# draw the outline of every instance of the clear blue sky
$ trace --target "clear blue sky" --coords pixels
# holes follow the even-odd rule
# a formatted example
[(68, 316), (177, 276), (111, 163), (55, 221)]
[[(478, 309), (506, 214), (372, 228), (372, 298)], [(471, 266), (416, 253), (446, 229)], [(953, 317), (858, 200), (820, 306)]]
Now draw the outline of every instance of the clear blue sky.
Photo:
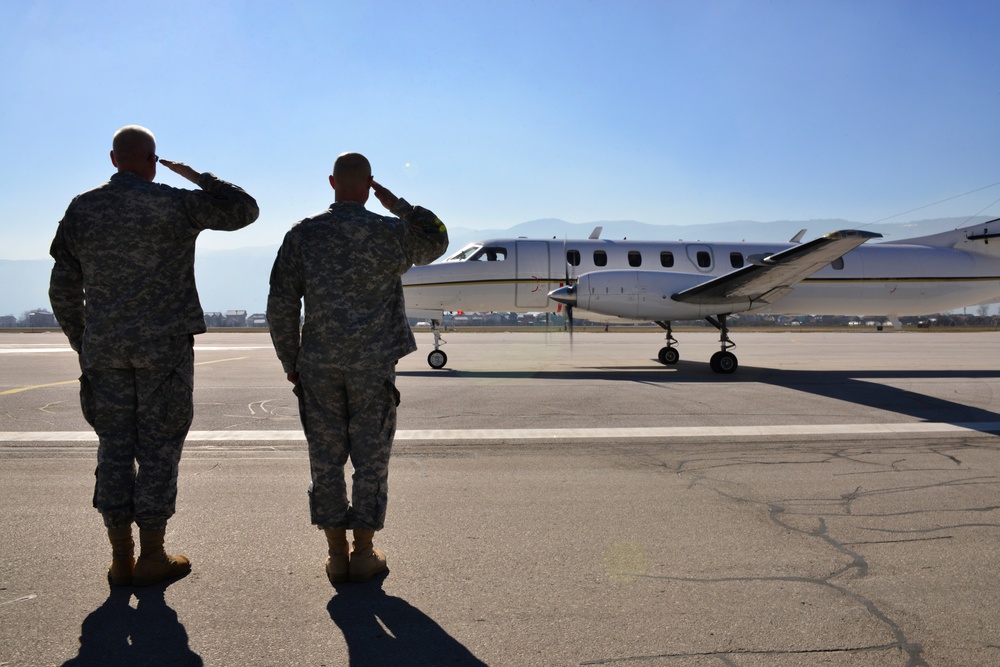
[[(399, 195), (432, 209), (451, 226), (502, 229), (527, 220), (553, 217), (575, 222), (630, 219), (657, 224), (835, 218), (866, 224), (1000, 181), (1000, 4), (994, 0), (765, 1), (559, 0), (397, 2), (181, 0), (157, 3), (44, 0), (0, 0), (0, 259), (42, 258), (70, 198), (106, 180), (114, 172), (107, 156), (115, 129), (134, 122), (155, 132), (159, 154), (234, 181), (256, 196), (263, 212), (255, 226), (234, 234), (203, 235), (202, 248), (277, 244), (291, 223), (328, 205), (333, 196), (325, 179), (338, 152), (357, 149), (371, 157), (376, 178)], [(1000, 214), (1000, 187), (994, 186), (898, 219)], [(161, 167), (158, 180), (180, 187), (188, 184)]]

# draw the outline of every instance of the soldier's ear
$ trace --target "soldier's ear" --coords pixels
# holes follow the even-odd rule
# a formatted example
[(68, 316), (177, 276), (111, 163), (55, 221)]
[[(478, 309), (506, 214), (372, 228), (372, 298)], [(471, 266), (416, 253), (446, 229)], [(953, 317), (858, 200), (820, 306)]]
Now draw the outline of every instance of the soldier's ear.
[(330, 187), (336, 190), (336, 186), (334, 177), (335, 176), (331, 175), (327, 178), (329, 178)]
[(117, 168), (118, 166), (117, 162), (115, 158), (114, 151), (112, 151), (114, 150), (110, 151), (110, 156), (112, 164)]

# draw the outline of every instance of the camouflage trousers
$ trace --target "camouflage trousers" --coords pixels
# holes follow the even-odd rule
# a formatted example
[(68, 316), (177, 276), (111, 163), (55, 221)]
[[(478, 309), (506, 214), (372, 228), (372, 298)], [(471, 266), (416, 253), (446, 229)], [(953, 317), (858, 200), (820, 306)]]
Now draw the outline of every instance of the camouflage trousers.
[(167, 347), (155, 350), (156, 366), (125, 368), (85, 368), (81, 381), (81, 403), (84, 415), (99, 437), (95, 489), (93, 503), (109, 528), (129, 525), (134, 521), (139, 527), (151, 530), (163, 529), (175, 510), (178, 470), (183, 444), (193, 418), (193, 346), (191, 336), (181, 336), (164, 342)]
[[(378, 531), (384, 526), (388, 488), (388, 466), (396, 425), (396, 411), (400, 396), (395, 387), (395, 368), (391, 365), (383, 369), (358, 372), (325, 371), (304, 369), (300, 370), (300, 382), (294, 389), (299, 401), (299, 412), (308, 444), (312, 482), (308, 492), (312, 523), (322, 528), (343, 528)], [(353, 466), (351, 502), (348, 502), (344, 468), (349, 457)]]

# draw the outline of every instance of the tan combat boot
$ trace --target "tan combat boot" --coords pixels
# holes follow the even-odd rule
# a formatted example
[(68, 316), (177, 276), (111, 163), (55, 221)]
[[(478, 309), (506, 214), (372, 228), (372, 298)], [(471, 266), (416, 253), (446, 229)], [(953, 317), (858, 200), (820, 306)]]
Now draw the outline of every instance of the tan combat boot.
[(326, 573), (331, 583), (347, 582), (349, 575), (349, 567), (350, 551), (345, 528), (336, 529), (324, 529), (328, 545), (328, 556), (325, 566)]
[(109, 540), (112, 547), (112, 561), (109, 567), (108, 577), (110, 584), (118, 586), (126, 586), (132, 584), (134, 565), (135, 567), (134, 546), (131, 523), (127, 526), (107, 529)]
[(146, 586), (188, 574), (191, 570), (191, 565), (189, 559), (181, 554), (173, 556), (166, 554), (163, 546), (165, 530), (154, 531), (140, 528), (139, 534), (140, 540), (140, 554), (136, 562), (131, 582), (135, 586)]
[(351, 582), (363, 582), (367, 581), (377, 574), (386, 570), (387, 566), (385, 554), (379, 550), (373, 548), (372, 543), (375, 531), (369, 530), (354, 530), (353, 552), (350, 557), (349, 570), (349, 578)]

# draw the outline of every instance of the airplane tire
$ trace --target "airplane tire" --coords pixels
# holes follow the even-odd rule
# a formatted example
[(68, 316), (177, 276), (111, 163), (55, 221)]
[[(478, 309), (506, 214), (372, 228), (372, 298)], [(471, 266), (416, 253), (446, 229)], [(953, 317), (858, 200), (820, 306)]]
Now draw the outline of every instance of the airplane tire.
[(434, 350), (428, 354), (427, 360), (430, 367), (434, 369), (441, 369), (447, 364), (447, 356), (442, 350)]
[(658, 358), (661, 364), (670, 365), (676, 364), (679, 360), (679, 354), (675, 348), (671, 347), (664, 347), (659, 351)]
[(727, 351), (725, 352), (721, 351), (712, 355), (710, 362), (710, 367), (714, 372), (722, 374), (732, 374), (738, 369), (738, 361), (735, 355)]

